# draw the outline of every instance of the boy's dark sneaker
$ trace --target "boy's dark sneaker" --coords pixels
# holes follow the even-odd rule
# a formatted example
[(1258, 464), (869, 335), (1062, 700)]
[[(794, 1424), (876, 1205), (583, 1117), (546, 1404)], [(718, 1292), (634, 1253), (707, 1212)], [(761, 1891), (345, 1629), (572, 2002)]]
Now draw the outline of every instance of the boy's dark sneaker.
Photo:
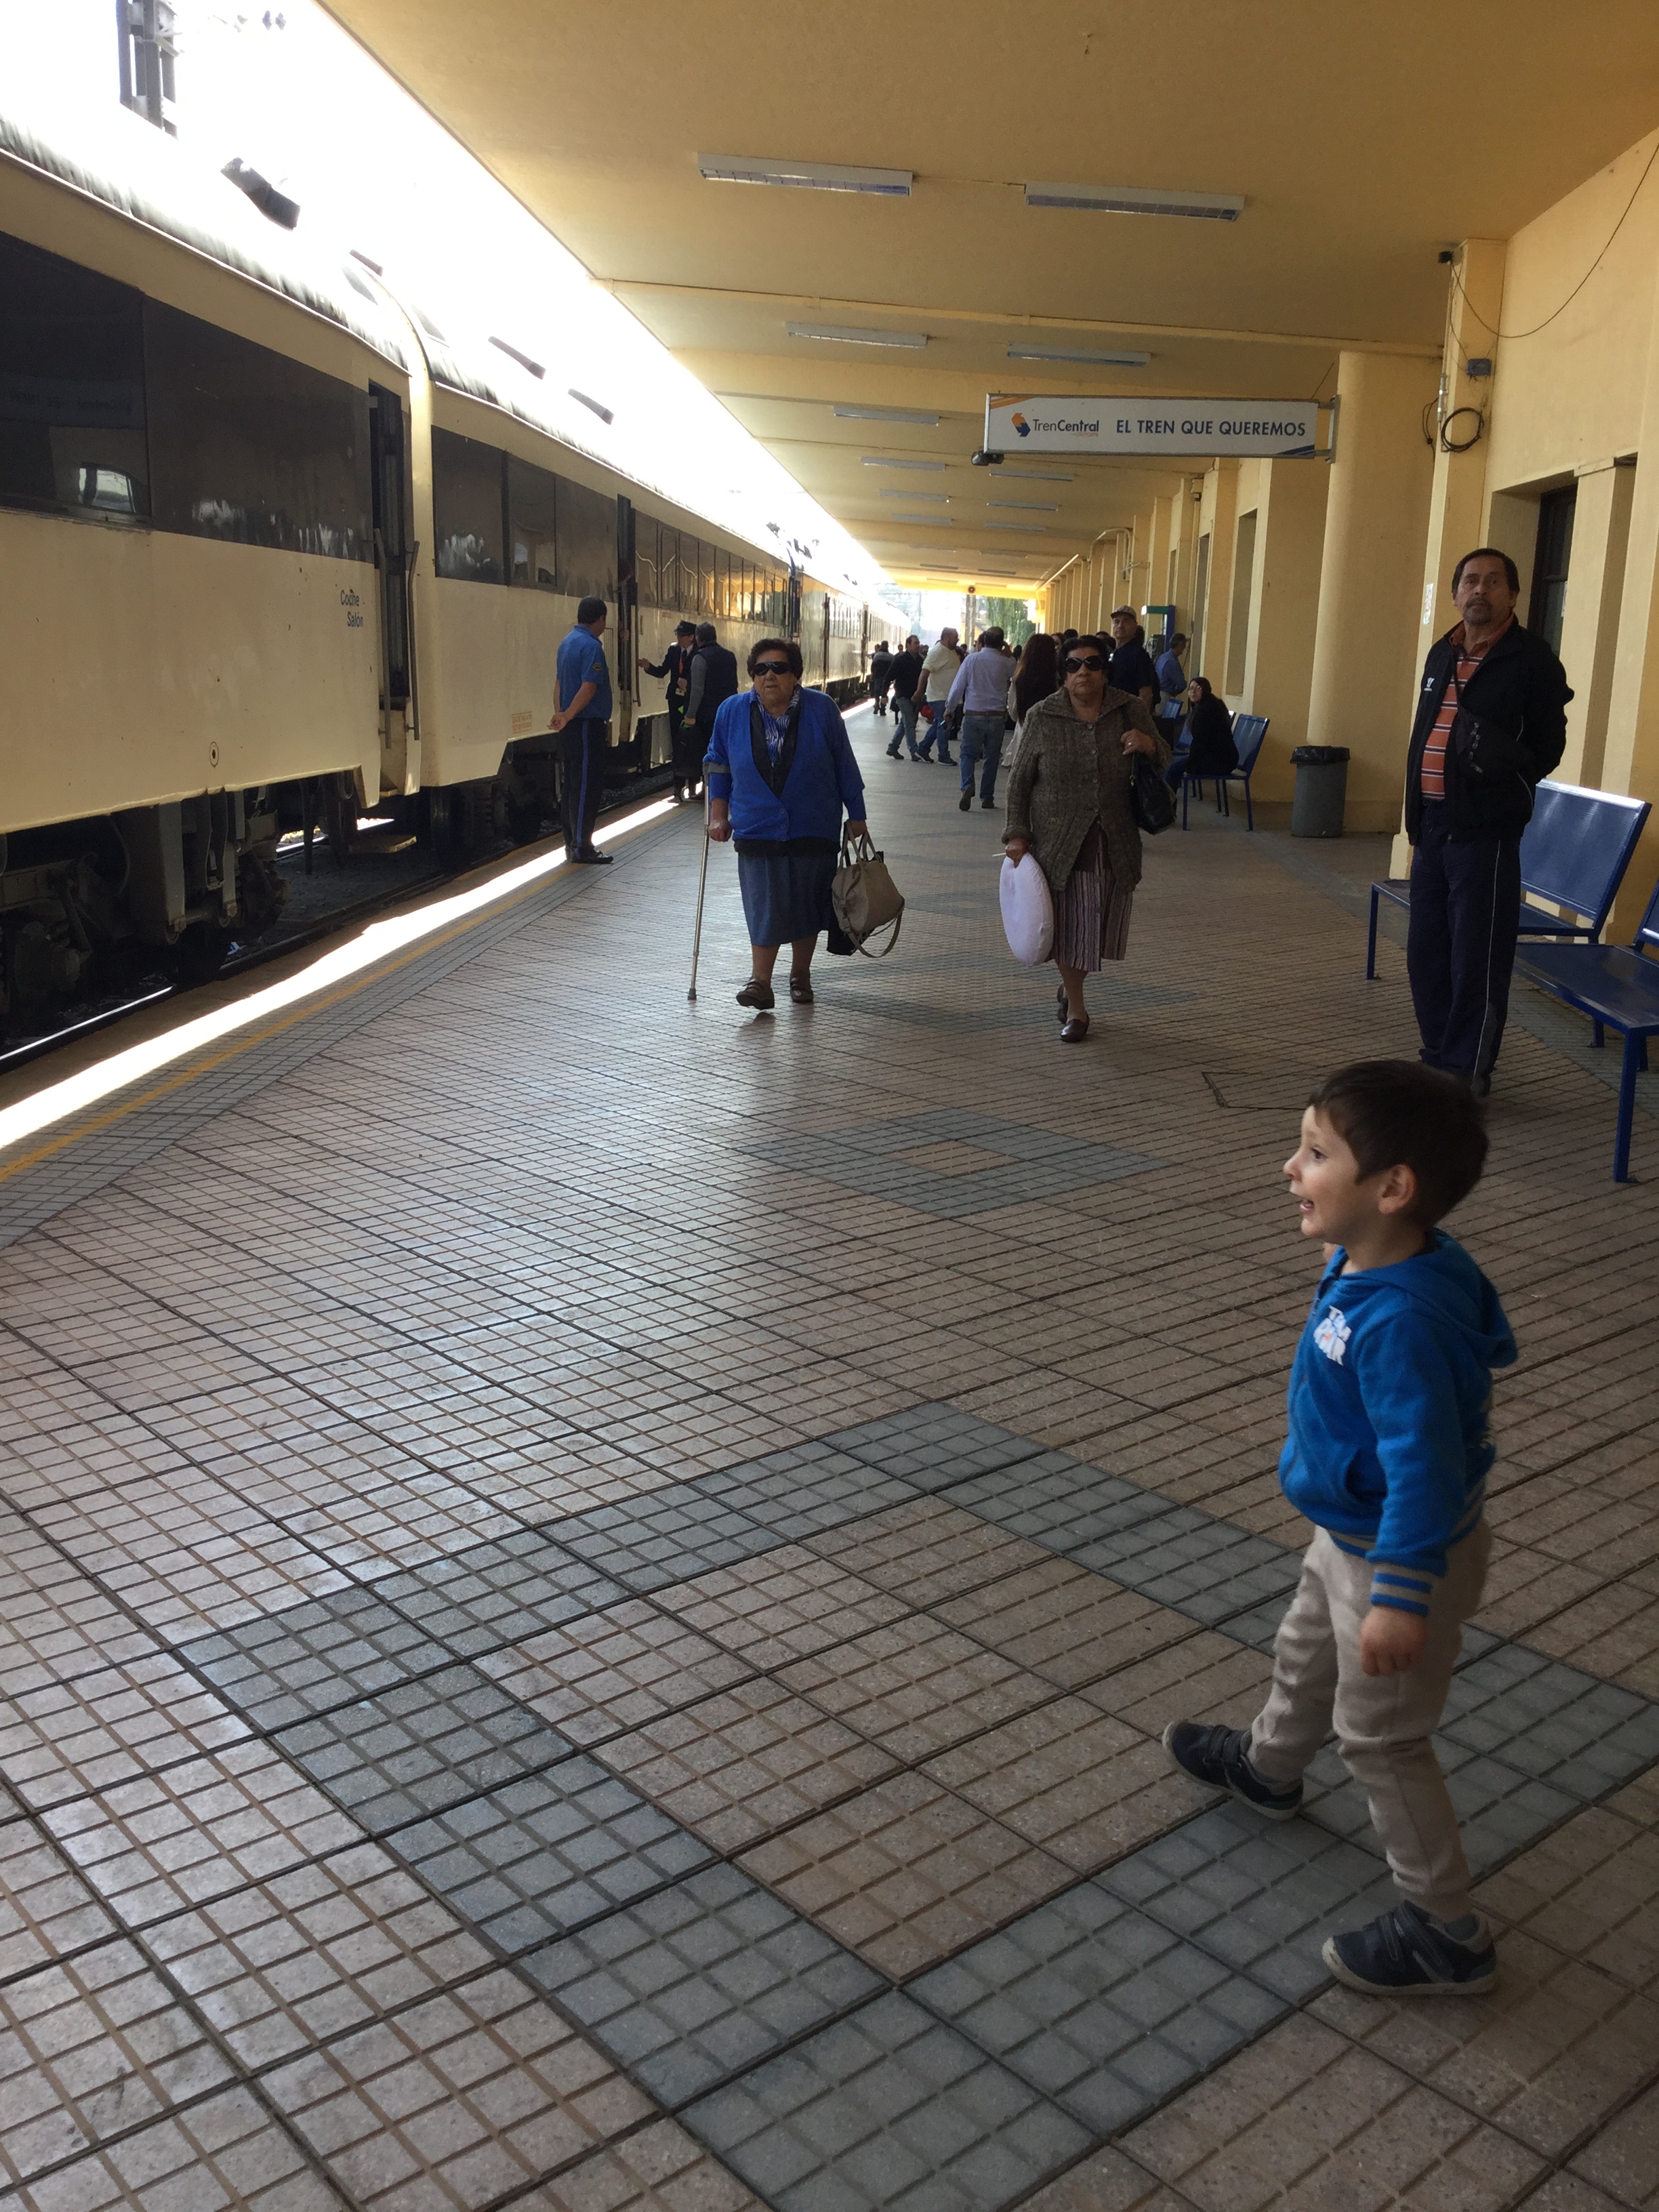
[(1328, 1939), (1322, 1948), (1324, 1963), (1340, 1983), (1369, 1994), (1397, 1997), (1479, 1996), (1492, 1991), (1497, 1984), (1497, 1957), (1489, 1927), (1482, 1917), (1472, 1914), (1468, 1941), (1460, 1941), (1419, 1907), (1407, 1899), (1361, 1929)]
[(1167, 1726), (1161, 1741), (1181, 1769), (1208, 1786), (1223, 1789), (1268, 1819), (1287, 1820), (1295, 1816), (1302, 1805), (1304, 1792), (1300, 1779), (1287, 1788), (1276, 1786), (1255, 1771), (1248, 1757), (1249, 1730), (1180, 1720)]

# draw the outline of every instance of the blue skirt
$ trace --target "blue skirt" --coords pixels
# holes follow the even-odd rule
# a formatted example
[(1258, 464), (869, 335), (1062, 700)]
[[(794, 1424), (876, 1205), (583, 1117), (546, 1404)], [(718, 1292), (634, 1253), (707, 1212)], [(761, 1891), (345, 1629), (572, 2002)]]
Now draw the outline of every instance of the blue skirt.
[(814, 936), (832, 925), (831, 885), (839, 861), (837, 852), (793, 854), (738, 853), (739, 885), (750, 944), (767, 948)]

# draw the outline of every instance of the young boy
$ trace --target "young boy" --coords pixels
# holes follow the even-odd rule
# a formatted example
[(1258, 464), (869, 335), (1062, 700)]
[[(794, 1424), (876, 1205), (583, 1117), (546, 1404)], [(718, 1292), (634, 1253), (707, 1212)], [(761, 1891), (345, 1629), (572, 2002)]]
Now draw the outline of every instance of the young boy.
[(1435, 1226), (1476, 1184), (1487, 1147), (1478, 1105), (1457, 1079), (1412, 1061), (1368, 1061), (1339, 1070), (1317, 1088), (1303, 1118), (1300, 1147), (1285, 1168), (1306, 1236), (1325, 1243), (1327, 1263), (1292, 1367), (1280, 1480), (1286, 1497), (1316, 1526), (1295, 1595), (1276, 1637), (1273, 1686), (1249, 1729), (1176, 1721), (1163, 1740), (1181, 1768), (1275, 1820), (1292, 1818), (1303, 1801), (1302, 1775), (1334, 1727), (1343, 1759), (1368, 1795), (1371, 1817), (1404, 1901), (1367, 1926), (1328, 1940), (1322, 1952), (1330, 1972), (1348, 1986), (1395, 1996), (1479, 1994), (1495, 1986), (1496, 1954), (1488, 1923), (1474, 1908), (1455, 1814), (1430, 1738), (1445, 1704), (1464, 1621), (1479, 1608), (1491, 1540), (1481, 1515), (1486, 1477), (1495, 1456), (1488, 1431), (1492, 1369), (1513, 1364), (1516, 1347), (1495, 1291), (1459, 1244)]

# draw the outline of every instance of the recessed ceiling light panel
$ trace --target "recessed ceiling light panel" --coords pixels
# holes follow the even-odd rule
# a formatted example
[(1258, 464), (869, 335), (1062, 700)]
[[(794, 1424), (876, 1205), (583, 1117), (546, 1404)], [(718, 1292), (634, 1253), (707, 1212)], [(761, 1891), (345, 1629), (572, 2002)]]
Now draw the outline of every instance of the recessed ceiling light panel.
[(892, 198), (912, 196), (913, 172), (741, 156), (698, 154), (698, 171), (706, 180), (738, 184), (765, 185)]
[(861, 456), (861, 465), (866, 466), (914, 471), (943, 472), (948, 465), (943, 461), (919, 459)]
[(931, 428), (938, 426), (941, 419), (938, 413), (881, 406), (849, 404), (834, 404), (833, 413), (839, 419), (890, 422)]
[(1022, 523), (987, 520), (980, 525), (982, 529), (990, 530), (1017, 531), (1028, 533), (1035, 532), (1041, 533), (1046, 531), (1046, 526)]
[(924, 501), (941, 504), (947, 503), (949, 495), (920, 491), (907, 488), (884, 488), (879, 494), (880, 498), (890, 500), (904, 499), (913, 501)]
[(909, 514), (895, 511), (883, 519), (939, 526), (956, 527), (954, 519), (927, 514)]
[(928, 342), (926, 333), (880, 330), (855, 326), (823, 325), (790, 321), (785, 324), (786, 337), (795, 339), (817, 340), (894, 349), (924, 349)]
[(1243, 210), (1244, 200), (1237, 195), (1193, 192), (1158, 188), (1096, 186), (1048, 183), (1027, 183), (1024, 191), (1028, 207), (1236, 221)]
[(986, 503), (988, 507), (1003, 510), (1014, 509), (1028, 512), (1060, 512), (1058, 503), (1049, 503), (1013, 501), (988, 500)]
[(1145, 351), (1079, 349), (1012, 343), (1006, 350), (1009, 360), (1140, 368), (1148, 365), (1152, 356)]
[(1005, 482), (1012, 479), (1053, 484), (1071, 483), (1076, 479), (1071, 472), (1040, 471), (1008, 467), (1005, 465), (998, 480)]

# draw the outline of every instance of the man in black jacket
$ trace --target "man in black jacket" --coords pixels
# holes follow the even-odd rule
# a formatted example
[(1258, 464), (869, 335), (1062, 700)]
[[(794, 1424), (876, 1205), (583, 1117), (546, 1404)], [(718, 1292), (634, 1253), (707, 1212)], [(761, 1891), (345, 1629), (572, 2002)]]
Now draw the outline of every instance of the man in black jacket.
[(1521, 910), (1519, 839), (1532, 813), (1535, 785), (1559, 763), (1565, 744), (1565, 707), (1573, 696), (1555, 653), (1513, 618), (1520, 580), (1513, 560), (1492, 547), (1463, 555), (1453, 574), (1452, 596), (1462, 619), (1427, 654), (1407, 760), (1405, 830), (1413, 847), (1407, 963), (1425, 1063), (1463, 1079), (1480, 1097), (1487, 1093), (1504, 1023)]
[(719, 644), (716, 628), (706, 621), (696, 629), (696, 647), (690, 667), (686, 720), (696, 732), (699, 759), (706, 757), (718, 707), (739, 690), (736, 658), (731, 650)]
[(685, 620), (676, 625), (674, 643), (666, 650), (662, 664), (653, 665), (641, 655), (641, 666), (647, 675), (666, 683), (666, 708), (670, 726), (671, 750), (676, 797), (690, 800), (701, 775), (702, 750), (696, 742), (695, 729), (687, 736), (682, 736), (697, 626)]

